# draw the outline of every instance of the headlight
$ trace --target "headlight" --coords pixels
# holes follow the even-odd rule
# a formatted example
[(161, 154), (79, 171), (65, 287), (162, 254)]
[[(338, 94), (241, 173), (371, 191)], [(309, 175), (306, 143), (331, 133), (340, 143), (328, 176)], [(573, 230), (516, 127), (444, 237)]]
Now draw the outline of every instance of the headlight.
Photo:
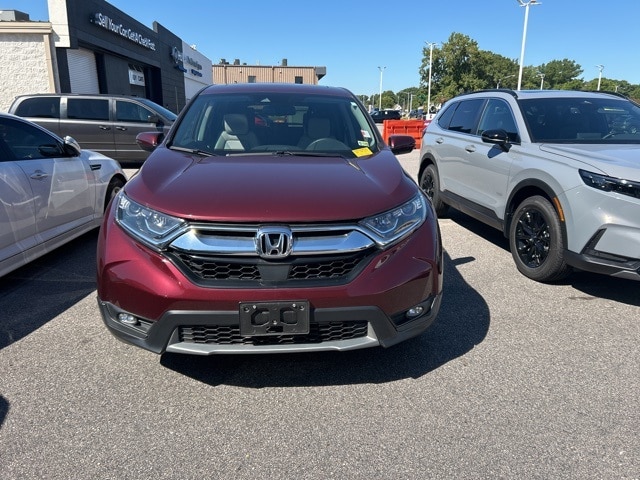
[(582, 170), (579, 170), (579, 174), (586, 185), (606, 192), (612, 192), (637, 198), (640, 198), (640, 182), (631, 181), (602, 175)]
[(424, 198), (421, 193), (408, 202), (390, 211), (362, 220), (359, 224), (366, 229), (380, 246), (386, 246), (400, 239), (420, 226), (425, 220), (427, 216), (427, 210)]
[(116, 220), (125, 230), (138, 239), (151, 246), (158, 249), (173, 239), (175, 235), (185, 223), (183, 220), (162, 213), (141, 205), (131, 200), (122, 192), (118, 197), (116, 216)]

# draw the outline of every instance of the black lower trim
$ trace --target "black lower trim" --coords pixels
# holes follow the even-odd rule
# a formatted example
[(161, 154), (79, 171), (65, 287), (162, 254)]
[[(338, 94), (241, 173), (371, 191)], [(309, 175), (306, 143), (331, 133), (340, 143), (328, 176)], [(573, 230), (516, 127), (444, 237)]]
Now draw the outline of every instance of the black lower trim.
[(493, 211), (474, 202), (472, 202), (460, 196), (449, 191), (440, 191), (440, 197), (444, 203), (488, 225), (501, 231), (504, 231), (504, 220), (497, 217)]
[(640, 260), (634, 259), (628, 259), (625, 261), (615, 261), (605, 255), (593, 255), (594, 252), (581, 254), (565, 250), (564, 255), (566, 263), (575, 268), (585, 271), (606, 275), (640, 281)]

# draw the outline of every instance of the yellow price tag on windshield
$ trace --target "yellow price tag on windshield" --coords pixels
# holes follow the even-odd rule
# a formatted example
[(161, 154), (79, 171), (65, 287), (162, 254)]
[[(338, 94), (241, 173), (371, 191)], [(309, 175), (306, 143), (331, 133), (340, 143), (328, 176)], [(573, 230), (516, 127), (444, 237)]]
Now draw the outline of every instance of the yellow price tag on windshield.
[(352, 150), (352, 151), (356, 157), (360, 157), (367, 156), (372, 154), (372, 151), (367, 147), (363, 147), (365, 148), (361, 148)]

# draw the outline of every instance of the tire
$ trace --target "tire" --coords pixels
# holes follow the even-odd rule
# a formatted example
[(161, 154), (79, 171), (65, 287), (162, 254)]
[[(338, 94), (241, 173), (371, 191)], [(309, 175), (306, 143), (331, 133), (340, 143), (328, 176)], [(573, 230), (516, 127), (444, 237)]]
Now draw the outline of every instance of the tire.
[(420, 187), (431, 202), (435, 211), (438, 216), (444, 216), (448, 210), (448, 205), (444, 204), (440, 197), (440, 185), (438, 173), (435, 165), (429, 163), (423, 171), (420, 177)]
[(524, 275), (533, 280), (540, 282), (551, 282), (560, 280), (568, 276), (571, 272), (571, 267), (566, 264), (563, 255), (563, 250), (565, 242), (564, 234), (558, 214), (550, 202), (542, 196), (533, 196), (522, 201), (516, 210), (509, 228), (509, 241), (511, 253), (518, 270)]
[(107, 188), (105, 197), (104, 208), (105, 212), (111, 201), (122, 188), (124, 185), (124, 181), (120, 178), (113, 178), (110, 182)]

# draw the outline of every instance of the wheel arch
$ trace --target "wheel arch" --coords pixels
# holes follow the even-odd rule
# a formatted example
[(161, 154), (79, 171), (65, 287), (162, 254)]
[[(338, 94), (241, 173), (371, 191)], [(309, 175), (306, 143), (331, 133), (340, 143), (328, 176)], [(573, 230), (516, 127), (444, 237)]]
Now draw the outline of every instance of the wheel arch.
[(439, 170), (434, 158), (431, 153), (425, 153), (425, 154), (420, 160), (419, 168), (417, 177), (418, 183), (424, 171), (428, 165), (432, 165), (436, 168), (437, 172)]
[(543, 181), (536, 179), (528, 179), (520, 182), (512, 191), (506, 204), (504, 220), (503, 234), (508, 238), (511, 224), (513, 219), (513, 215), (519, 204), (525, 199), (537, 195), (544, 197), (549, 201), (558, 215), (563, 233), (563, 246), (566, 250), (568, 244), (566, 223), (564, 210), (557, 195), (552, 187)]
[(112, 191), (115, 185), (120, 185), (120, 188), (123, 188), (127, 181), (126, 177), (120, 174), (116, 174), (110, 179), (105, 191), (105, 195), (103, 207), (103, 211), (107, 211), (106, 210), (111, 200), (112, 195), (113, 197)]

